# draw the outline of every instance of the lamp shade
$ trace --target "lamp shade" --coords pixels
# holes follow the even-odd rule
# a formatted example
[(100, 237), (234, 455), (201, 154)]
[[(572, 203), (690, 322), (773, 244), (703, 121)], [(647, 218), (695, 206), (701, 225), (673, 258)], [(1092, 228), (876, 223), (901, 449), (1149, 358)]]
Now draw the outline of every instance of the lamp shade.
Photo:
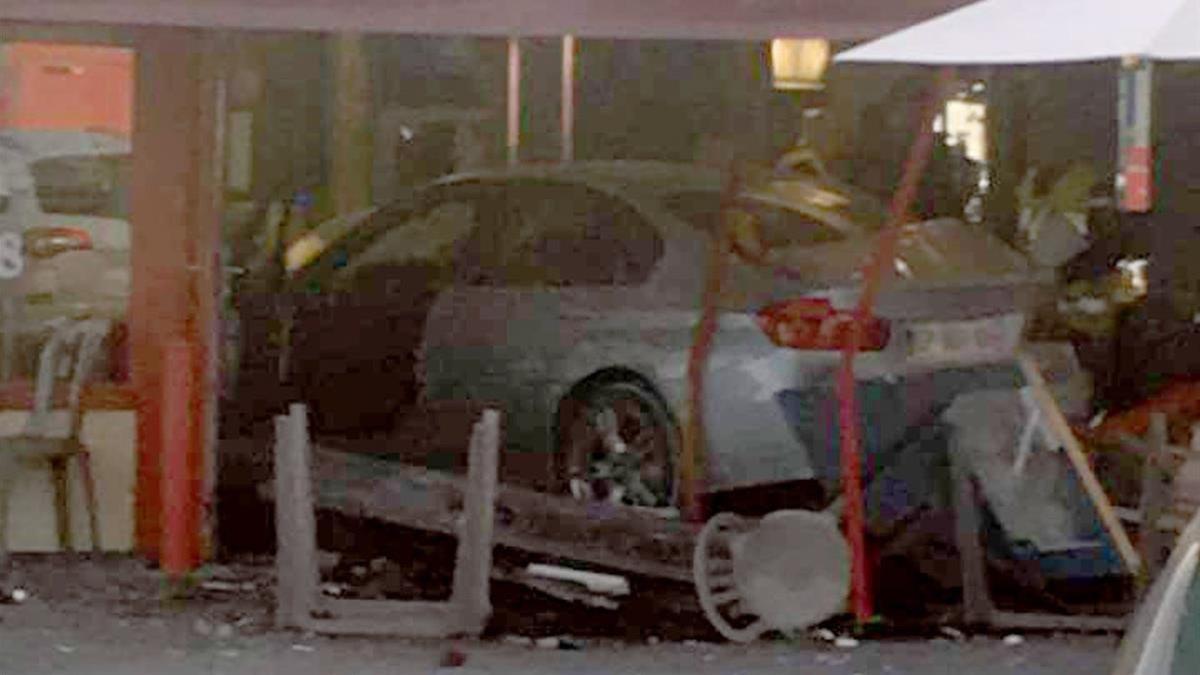
[(824, 87), (823, 78), (830, 59), (830, 45), (826, 39), (793, 39), (779, 38), (771, 41), (771, 63), (774, 87), (778, 89), (792, 90), (799, 89), (820, 89)]

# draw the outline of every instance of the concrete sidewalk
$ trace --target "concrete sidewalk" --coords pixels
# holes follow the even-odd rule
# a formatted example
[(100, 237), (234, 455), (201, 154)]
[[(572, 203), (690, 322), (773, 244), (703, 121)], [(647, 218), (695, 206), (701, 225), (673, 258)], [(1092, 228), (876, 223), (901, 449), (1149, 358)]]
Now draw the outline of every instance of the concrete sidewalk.
[[(1028, 637), (1021, 645), (1009, 646), (996, 636), (977, 637), (965, 642), (926, 640), (864, 643), (853, 649), (805, 644), (766, 643), (749, 647), (706, 643), (677, 643), (642, 646), (589, 640), (577, 651), (548, 650), (494, 642), (422, 643), (401, 640), (333, 639), (265, 631), (254, 634), (239, 627), (231, 634), (200, 632), (185, 614), (177, 617), (118, 618), (94, 611), (60, 611), (34, 604), (0, 608), (0, 674), (35, 675), (46, 673), (101, 675), (152, 673), (167, 675), (396, 675), (442, 673), (535, 675), (568, 674), (704, 675), (754, 673), (760, 675), (966, 675), (1106, 673), (1115, 654), (1115, 636)], [(438, 665), (451, 646), (465, 655), (465, 662), (455, 669)]]

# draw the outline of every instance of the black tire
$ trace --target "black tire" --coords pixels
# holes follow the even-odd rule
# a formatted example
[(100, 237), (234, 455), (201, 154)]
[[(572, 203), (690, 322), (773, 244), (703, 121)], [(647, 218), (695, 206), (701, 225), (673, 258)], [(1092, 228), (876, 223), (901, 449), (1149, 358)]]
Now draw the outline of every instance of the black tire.
[(559, 408), (557, 474), (560, 489), (582, 500), (607, 501), (642, 507), (667, 508), (676, 506), (678, 481), (676, 468), (681, 442), (679, 429), (665, 403), (657, 393), (641, 383), (627, 380), (615, 380), (582, 385), (564, 399)]

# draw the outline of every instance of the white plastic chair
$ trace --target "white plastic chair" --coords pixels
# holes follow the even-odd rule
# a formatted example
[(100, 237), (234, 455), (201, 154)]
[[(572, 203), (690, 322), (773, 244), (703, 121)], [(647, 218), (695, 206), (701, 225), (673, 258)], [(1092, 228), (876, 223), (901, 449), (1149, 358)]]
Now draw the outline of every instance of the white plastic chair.
[[(40, 351), (33, 405), (23, 433), (0, 437), (0, 572), (6, 567), (9, 499), (16, 472), (22, 465), (41, 464), (49, 468), (53, 477), (59, 546), (64, 550), (73, 550), (68, 482), (68, 465), (71, 458), (77, 461), (88, 511), (91, 549), (96, 552), (101, 548), (95, 487), (88, 449), (81, 441), (82, 414), (80, 404), (82, 388), (96, 367), (102, 346), (111, 328), (110, 321), (101, 319), (89, 319), (80, 321), (62, 321)], [(67, 384), (66, 408), (54, 409), (55, 394), (61, 384)]]

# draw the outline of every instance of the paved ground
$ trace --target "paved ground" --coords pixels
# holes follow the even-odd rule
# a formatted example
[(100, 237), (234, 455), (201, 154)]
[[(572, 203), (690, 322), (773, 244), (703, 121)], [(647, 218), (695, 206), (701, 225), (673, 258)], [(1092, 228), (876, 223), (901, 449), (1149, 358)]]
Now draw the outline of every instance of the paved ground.
[[(207, 591), (186, 601), (163, 603), (155, 574), (134, 561), (108, 561), (104, 564), (19, 561), (15, 580), (32, 595), (21, 605), (0, 605), (0, 674), (72, 673), (94, 675), (133, 673), (274, 675), (451, 673), (572, 674), (633, 673), (641, 675), (773, 674), (870, 675), (965, 675), (1105, 673), (1115, 653), (1115, 636), (1027, 636), (1022, 645), (1005, 644), (1000, 636), (978, 636), (963, 642), (921, 639), (864, 643), (850, 650), (808, 641), (766, 643), (750, 647), (697, 643), (645, 644), (591, 639), (572, 651), (512, 645), (502, 641), (441, 643), (370, 639), (329, 639), (270, 630), (269, 579), (260, 571), (233, 570), (246, 585), (231, 592)], [(467, 658), (459, 668), (444, 668), (438, 664), (449, 646), (458, 648)]]

